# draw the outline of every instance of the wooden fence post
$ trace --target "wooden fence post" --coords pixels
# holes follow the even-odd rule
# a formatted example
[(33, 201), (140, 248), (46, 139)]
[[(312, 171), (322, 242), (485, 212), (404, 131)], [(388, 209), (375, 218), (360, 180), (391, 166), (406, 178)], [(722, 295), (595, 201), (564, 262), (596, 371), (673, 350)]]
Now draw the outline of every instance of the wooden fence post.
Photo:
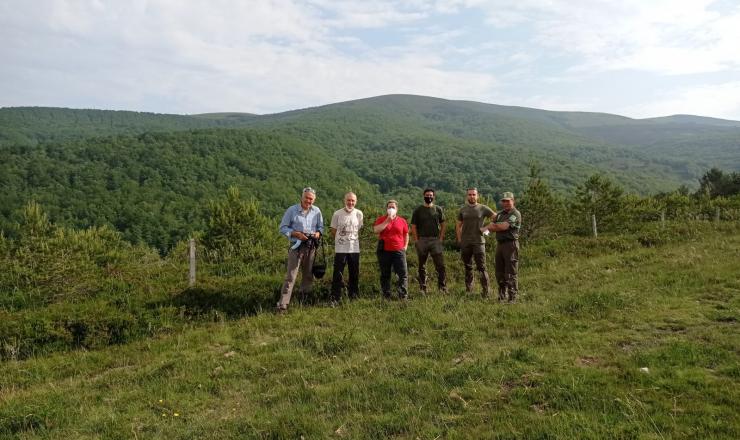
[(598, 237), (597, 228), (596, 218), (595, 214), (592, 214), (592, 228), (594, 237)]
[(191, 238), (189, 241), (189, 273), (188, 286), (192, 288), (195, 284), (196, 278), (196, 259), (195, 244), (195, 240)]
[(665, 210), (662, 210), (661, 213), (661, 227), (665, 228), (665, 219), (666, 215), (665, 214)]
[(721, 210), (719, 206), (716, 207), (715, 216), (715, 223), (719, 223), (720, 221), (720, 214)]

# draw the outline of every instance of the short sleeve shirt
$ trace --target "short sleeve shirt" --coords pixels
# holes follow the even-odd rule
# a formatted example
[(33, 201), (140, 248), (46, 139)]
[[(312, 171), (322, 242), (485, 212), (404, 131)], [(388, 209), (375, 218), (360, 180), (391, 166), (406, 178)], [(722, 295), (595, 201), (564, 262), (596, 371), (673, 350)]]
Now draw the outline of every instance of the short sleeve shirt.
[(480, 204), (474, 205), (466, 204), (460, 208), (458, 215), (458, 221), (462, 221), (461, 240), (461, 245), (480, 244), (484, 244), (485, 241), (480, 229), (483, 226), (485, 217), (491, 218), (495, 215), (494, 211), (486, 205)]
[[(379, 235), (380, 240), (384, 240), (384, 251), (396, 251), (404, 249), (408, 232), (408, 225), (405, 219), (399, 216), (397, 216)], [(373, 225), (377, 225), (382, 223), (386, 220), (387, 215), (379, 217)]]
[(415, 209), (412, 215), (411, 224), (416, 226), (417, 235), (421, 237), (438, 237), (441, 225), (445, 221), (442, 208), (436, 205), (429, 207), (422, 205)]
[(505, 241), (516, 240), (518, 239), (522, 221), (521, 214), (517, 209), (513, 208), (509, 211), (502, 211), (497, 214), (495, 222), (500, 223), (506, 222), (509, 223), (509, 230), (496, 232), (496, 237), (497, 241)]
[(363, 212), (355, 208), (348, 212), (346, 209), (342, 208), (334, 213), (332, 217), (330, 227), (336, 230), (335, 241), (335, 253), (360, 253), (359, 234), (359, 230), (363, 227)]

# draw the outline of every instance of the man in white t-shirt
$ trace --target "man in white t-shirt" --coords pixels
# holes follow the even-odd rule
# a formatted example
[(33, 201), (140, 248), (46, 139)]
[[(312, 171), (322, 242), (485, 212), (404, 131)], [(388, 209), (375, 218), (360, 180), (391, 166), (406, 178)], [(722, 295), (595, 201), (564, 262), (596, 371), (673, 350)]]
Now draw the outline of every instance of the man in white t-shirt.
[(359, 271), (360, 255), (359, 232), (363, 225), (363, 212), (355, 208), (357, 197), (354, 193), (348, 192), (344, 198), (344, 207), (333, 214), (330, 225), (331, 234), (335, 241), (335, 252), (331, 293), (331, 299), (333, 303), (340, 301), (343, 284), (343, 272), (346, 264), (348, 268), (349, 281), (348, 286), (348, 295), (350, 299), (356, 299), (359, 293)]

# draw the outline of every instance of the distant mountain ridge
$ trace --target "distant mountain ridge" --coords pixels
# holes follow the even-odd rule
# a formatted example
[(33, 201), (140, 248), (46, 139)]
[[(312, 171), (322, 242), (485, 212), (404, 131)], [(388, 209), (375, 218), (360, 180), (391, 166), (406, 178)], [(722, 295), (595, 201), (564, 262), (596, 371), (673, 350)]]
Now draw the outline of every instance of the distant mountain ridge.
[(245, 196), (259, 201), (268, 215), (279, 215), (305, 185), (317, 186), (319, 205), (329, 213), (340, 206), (344, 191), (357, 191), (361, 204), (379, 205), (385, 197), (397, 198), (405, 210), (416, 204), (423, 187), (435, 187), (440, 206), (457, 207), (463, 189), (474, 185), (490, 200), (503, 190), (521, 191), (526, 187), (530, 164), (539, 164), (543, 176), (555, 190), (567, 195), (593, 174), (604, 174), (632, 193), (646, 194), (674, 190), (683, 184), (696, 187), (697, 179), (711, 167), (740, 171), (740, 122), (685, 115), (639, 120), (604, 113), (562, 112), (408, 95), (388, 95), (266, 115), (232, 112), (195, 115), (173, 115), (133, 112), (29, 107), (0, 109), (0, 219), (0, 229), (11, 231), (21, 207), (31, 198), (41, 203), (54, 221), (77, 227), (107, 223), (124, 233), (127, 240), (147, 242), (163, 250), (204, 225), (207, 202), (222, 196), (229, 185), (239, 187)]
[[(732, 171), (740, 170), (740, 122), (692, 115), (676, 115), (656, 118), (636, 119), (605, 113), (554, 111), (467, 101), (456, 101), (424, 96), (395, 94), (373, 97), (266, 115), (235, 112), (177, 115), (121, 111), (64, 109), (39, 107), (0, 108), (0, 146), (19, 146), (111, 135), (136, 135), (148, 132), (170, 132), (209, 128), (258, 128), (310, 139), (317, 144), (332, 147), (325, 150), (330, 157), (338, 154), (372, 156), (379, 142), (391, 145), (413, 134), (417, 139), (432, 138), (447, 145), (448, 150), (461, 142), (472, 142), (478, 147), (508, 151), (505, 163), (542, 162), (553, 165), (547, 174), (558, 188), (572, 187), (576, 181), (557, 172), (558, 168), (578, 168), (591, 173), (601, 170), (613, 175), (629, 189), (644, 192), (664, 190), (682, 183), (693, 185), (702, 172), (714, 166)], [(394, 182), (379, 183), (386, 192)], [(513, 176), (502, 180), (517, 184)]]

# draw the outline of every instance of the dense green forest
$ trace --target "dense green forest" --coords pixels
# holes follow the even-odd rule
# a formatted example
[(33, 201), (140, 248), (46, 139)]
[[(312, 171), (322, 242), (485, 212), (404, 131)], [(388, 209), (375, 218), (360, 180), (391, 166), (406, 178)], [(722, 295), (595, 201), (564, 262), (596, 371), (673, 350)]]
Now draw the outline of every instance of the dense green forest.
[(233, 118), (223, 115), (217, 118), (204, 117), (200, 118), (179, 115), (157, 114), (127, 111), (111, 111), (31, 107), (20, 107), (16, 108), (0, 108), (0, 146), (27, 146), (47, 142), (60, 142), (72, 139), (80, 139), (88, 137), (123, 134), (135, 135), (147, 132), (161, 132), (233, 125)]
[(341, 194), (350, 188), (359, 194), (362, 208), (378, 210), (385, 197), (399, 198), (404, 210), (419, 202), (419, 191), (428, 186), (438, 189), (438, 203), (453, 208), (461, 203), (464, 187), (475, 186), (492, 201), (505, 189), (520, 193), (526, 188), (531, 165), (559, 196), (570, 195), (592, 175), (601, 175), (634, 195), (695, 191), (703, 174), (713, 167), (730, 172), (740, 171), (740, 123), (689, 116), (636, 120), (608, 114), (551, 111), (404, 95), (390, 95), (264, 116), (236, 113), (220, 113), (186, 116), (114, 111), (31, 108), (0, 108), (0, 230), (13, 237), (24, 205), (31, 199), (40, 203), (55, 223), (78, 228), (107, 225), (121, 232), (127, 241), (151, 245), (166, 253), (177, 241), (204, 229), (207, 203), (232, 186), (239, 188), (244, 196), (259, 202), (265, 214), (274, 218), (289, 204), (296, 202), (300, 188), (309, 184), (319, 190), (318, 204), (327, 214), (341, 206)]
[(318, 187), (322, 198), (341, 200), (343, 193), (351, 188), (370, 200), (380, 200), (375, 188), (316, 147), (294, 138), (248, 130), (206, 130), (169, 133), (149, 133), (137, 136), (106, 137), (20, 147), (6, 147), (0, 150), (0, 172), (5, 190), (0, 196), (2, 228), (11, 234), (22, 206), (30, 199), (41, 203), (55, 222), (81, 228), (96, 225), (110, 225), (132, 243), (146, 243), (164, 251), (178, 241), (203, 228), (208, 201), (215, 198), (231, 185), (246, 189), (247, 196), (263, 201), (267, 215), (277, 216), (284, 207), (297, 202), (301, 188), (308, 185)]

